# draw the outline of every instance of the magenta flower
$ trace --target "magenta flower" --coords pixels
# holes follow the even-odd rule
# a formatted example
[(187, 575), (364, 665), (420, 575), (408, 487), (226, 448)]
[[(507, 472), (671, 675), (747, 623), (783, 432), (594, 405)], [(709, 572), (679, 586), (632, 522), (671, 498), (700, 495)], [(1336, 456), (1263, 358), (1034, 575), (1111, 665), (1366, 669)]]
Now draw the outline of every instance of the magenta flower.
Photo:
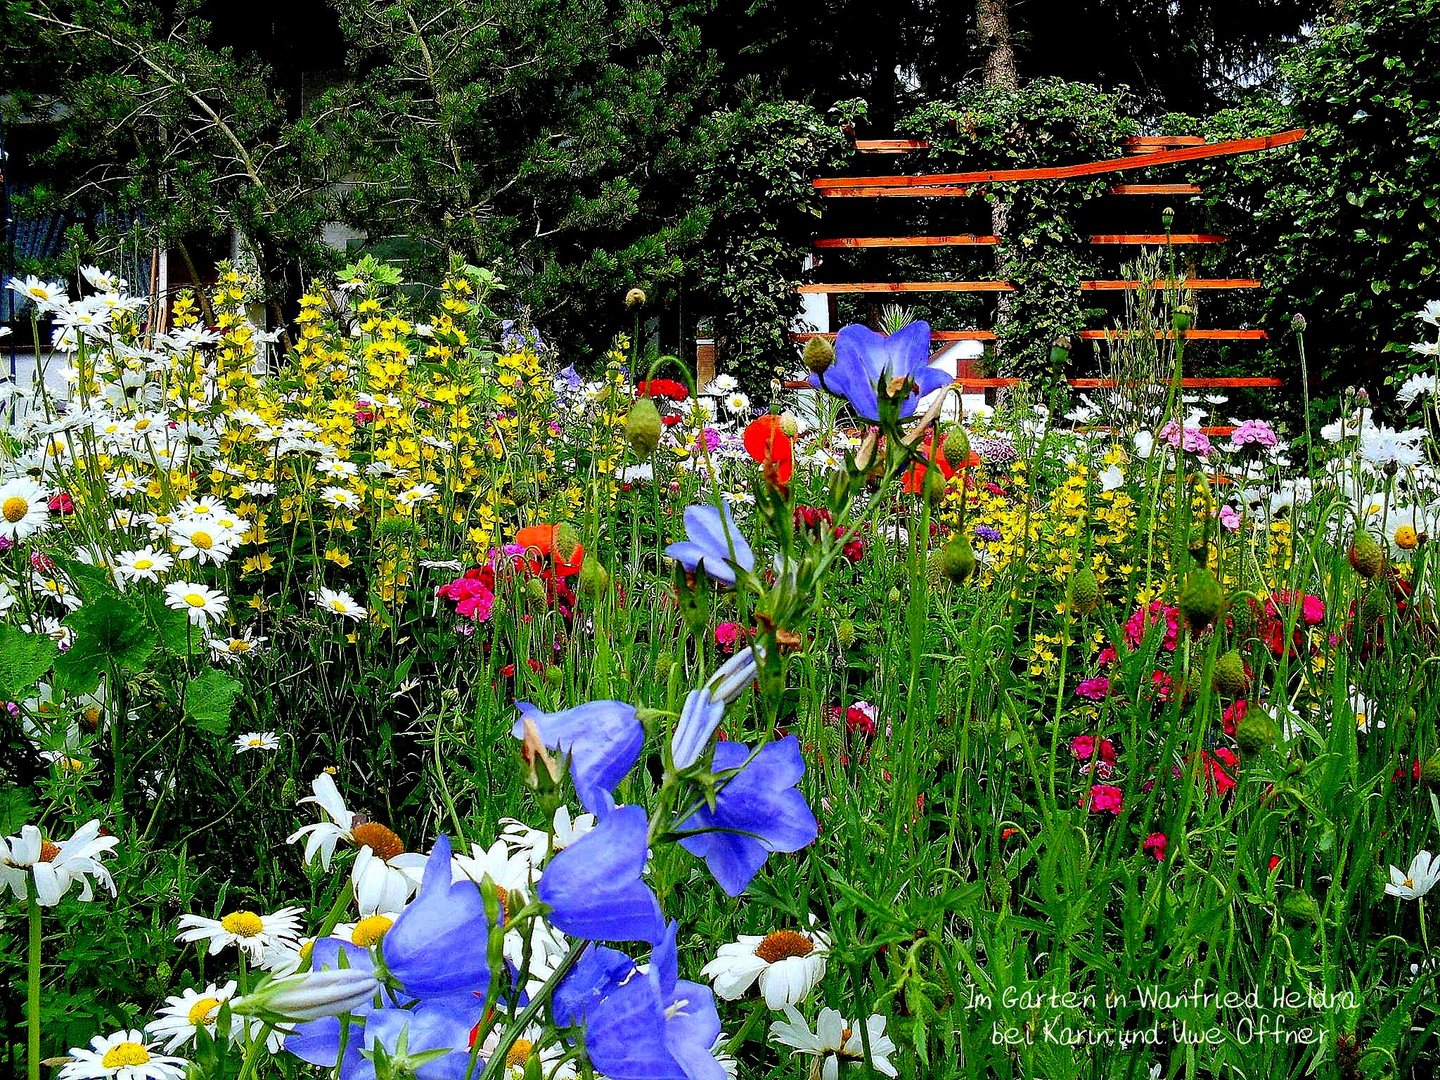
[(1183, 427), (1173, 420), (1160, 429), (1159, 436), (1172, 447), (1179, 448), (1203, 458), (1208, 456), (1211, 450), (1210, 440), (1199, 428)]
[(1101, 701), (1111, 693), (1111, 683), (1109, 678), (1105, 676), (1097, 676), (1080, 682), (1076, 688), (1077, 695), (1092, 701)]
[(1096, 784), (1088, 792), (1081, 795), (1080, 805), (1087, 808), (1092, 812), (1109, 812), (1115, 815), (1120, 813), (1123, 803), (1123, 790), (1117, 786), (1106, 784)]

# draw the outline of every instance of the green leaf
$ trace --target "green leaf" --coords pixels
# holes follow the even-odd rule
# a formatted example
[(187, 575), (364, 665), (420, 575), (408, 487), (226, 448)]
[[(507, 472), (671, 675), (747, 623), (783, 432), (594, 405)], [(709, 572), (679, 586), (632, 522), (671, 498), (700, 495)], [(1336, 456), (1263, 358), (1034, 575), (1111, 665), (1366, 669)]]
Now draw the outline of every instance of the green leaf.
[(49, 637), (26, 632), (7, 624), (0, 624), (0, 699), (19, 702), (28, 697), (31, 690), (49, 669), (58, 651), (58, 645)]
[(148, 622), (142, 609), (117, 594), (99, 597), (72, 613), (64, 623), (76, 633), (74, 644), (56, 661), (56, 682), (63, 688), (82, 693), (93, 691), (98, 684), (100, 675), (112, 666), (131, 672), (142, 671), (158, 643), (158, 635)]
[(223, 736), (228, 729), (235, 700), (243, 688), (241, 683), (220, 670), (212, 669), (188, 681), (185, 688), (185, 714), (204, 730), (218, 736)]

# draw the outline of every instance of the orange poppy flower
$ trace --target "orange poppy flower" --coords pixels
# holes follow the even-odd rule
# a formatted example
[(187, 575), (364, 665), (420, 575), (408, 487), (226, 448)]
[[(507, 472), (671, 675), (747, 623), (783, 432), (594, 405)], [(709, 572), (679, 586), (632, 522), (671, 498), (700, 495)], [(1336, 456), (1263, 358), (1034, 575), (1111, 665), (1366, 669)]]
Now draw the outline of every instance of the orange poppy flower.
[(761, 466), (767, 481), (779, 486), (789, 484), (793, 471), (793, 447), (791, 439), (782, 429), (780, 417), (768, 413), (751, 422), (744, 432), (743, 443), (750, 456)]
[[(927, 457), (931, 457), (947, 482), (961, 469), (977, 466), (982, 461), (972, 450), (966, 461), (959, 466), (952, 465), (945, 453), (943, 436), (933, 454), (934, 434), (929, 432), (924, 438), (922, 449)], [(928, 466), (925, 462), (916, 462), (907, 470), (902, 479), (903, 491), (916, 495), (922, 491)]]
[[(532, 550), (542, 557), (549, 557), (553, 559), (557, 574), (561, 577), (567, 577), (579, 572), (584, 558), (583, 545), (577, 543), (569, 559), (563, 559), (556, 550), (555, 541), (557, 526), (553, 524), (542, 524), (522, 528), (516, 534), (515, 543), (526, 549), (527, 556)], [(540, 567), (532, 563), (531, 570), (538, 572)]]

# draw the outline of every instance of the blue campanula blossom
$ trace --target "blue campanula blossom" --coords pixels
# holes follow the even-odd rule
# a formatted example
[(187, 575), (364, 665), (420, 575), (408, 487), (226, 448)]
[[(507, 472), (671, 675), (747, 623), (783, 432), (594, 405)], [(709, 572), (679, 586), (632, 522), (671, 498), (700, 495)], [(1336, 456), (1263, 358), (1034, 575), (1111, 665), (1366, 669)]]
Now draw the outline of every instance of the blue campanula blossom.
[(587, 948), (571, 971), (554, 991), (551, 1003), (551, 1011), (556, 1024), (561, 1027), (580, 1026), (584, 1024), (591, 1008), (623, 983), (637, 969), (634, 961), (623, 952), (601, 945), (592, 945)]
[(601, 941), (658, 941), (664, 932), (664, 920), (656, 896), (642, 878), (648, 850), (648, 821), (644, 808), (629, 805), (604, 814), (596, 828), (558, 853), (546, 867), (536, 890), (537, 897), (552, 908), (548, 921), (557, 929), (576, 938)]
[(478, 885), (467, 879), (452, 882), (451, 846), (447, 837), (440, 836), (426, 863), (418, 895), (388, 930), (380, 943), (387, 971), (410, 996), (419, 997), (472, 993), (484, 996), (490, 980), (486, 945), (491, 928)]
[(614, 805), (609, 795), (635, 765), (644, 743), (644, 729), (633, 706), (612, 699), (586, 703), (553, 713), (546, 713), (527, 702), (516, 702), (523, 718), (515, 723), (511, 733), (517, 738), (524, 738), (524, 718), (535, 724), (546, 747), (569, 755), (571, 775), (578, 795), (586, 810), (596, 814)]
[(950, 384), (954, 378), (941, 369), (930, 366), (930, 325), (918, 320), (887, 336), (859, 324), (850, 324), (840, 329), (835, 342), (836, 361), (822, 374), (810, 374), (810, 384), (847, 400), (860, 417), (878, 422), (880, 394), (893, 379), (905, 378), (913, 381), (917, 390), (906, 394), (900, 403), (899, 417), (903, 419), (913, 415), (919, 399)]
[(727, 1074), (709, 1050), (722, 1030), (710, 988), (677, 978), (676, 924), (672, 922), (663, 930), (645, 974), (631, 978), (593, 1007), (586, 1025), (585, 1048), (593, 1066), (610, 1080), (725, 1080)]
[[(470, 1062), (470, 1033), (475, 1022), (444, 1008), (423, 1004), (414, 1009), (380, 1009), (368, 1015), (362, 1031), (352, 1031), (352, 1038), (363, 1041), (364, 1050), (373, 1055), (369, 1057), (346, 1055), (338, 1080), (377, 1080), (377, 1070), (373, 1057), (378, 1047), (396, 1064), (427, 1051), (446, 1049), (451, 1052), (412, 1068), (416, 1080), (465, 1080)], [(404, 1042), (404, 1058), (398, 1056), (402, 1037)]]
[[(331, 1016), (295, 1025), (284, 1043), (285, 1050), (308, 1063), (330, 1068), (335, 1066), (340, 1055), (341, 1023), (339, 1018)], [(343, 967), (355, 971), (374, 972), (373, 957), (368, 949), (336, 937), (327, 937), (314, 941), (311, 951), (311, 970), (316, 972), (338, 970)], [(359, 1059), (358, 1023), (352, 1023), (345, 1056), (346, 1060)], [(361, 1022), (373, 1009), (372, 1004), (356, 1007), (351, 1015)]]
[(690, 506), (684, 512), (687, 540), (670, 544), (665, 552), (668, 557), (675, 559), (691, 574), (701, 570), (720, 583), (733, 586), (736, 581), (736, 567), (747, 572), (754, 569), (754, 554), (735, 522), (727, 502), (722, 502), (722, 508), (703, 504)]
[(703, 688), (692, 691), (687, 697), (672, 738), (671, 750), (674, 767), (680, 770), (688, 768), (698, 760), (721, 722), (726, 704), (734, 701), (755, 678), (757, 669), (756, 655), (753, 647), (747, 647), (729, 660), (715, 673)]
[(702, 805), (677, 826), (679, 833), (695, 832), (680, 839), (681, 846), (703, 860), (728, 896), (740, 896), (771, 852), (794, 852), (812, 843), (818, 832), (817, 823), (802, 793), (795, 787), (805, 770), (797, 739), (791, 736), (762, 747), (751, 761), (749, 748), (737, 742), (717, 743), (712, 768), (717, 773), (741, 769), (718, 790), (714, 810)]

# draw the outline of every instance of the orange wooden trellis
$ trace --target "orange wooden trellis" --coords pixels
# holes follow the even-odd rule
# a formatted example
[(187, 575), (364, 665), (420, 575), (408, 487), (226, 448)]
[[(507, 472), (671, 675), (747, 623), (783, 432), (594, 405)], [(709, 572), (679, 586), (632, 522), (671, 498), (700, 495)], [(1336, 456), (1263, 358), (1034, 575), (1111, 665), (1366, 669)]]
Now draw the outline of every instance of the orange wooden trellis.
[[(1052, 167), (937, 173), (821, 177), (813, 181), (814, 189), (824, 198), (960, 198), (980, 195), (988, 184), (1077, 179), (1267, 150), (1295, 143), (1305, 135), (1303, 128), (1274, 134), (1211, 142), (1197, 136), (1149, 136), (1126, 139), (1122, 157)], [(933, 292), (1008, 293), (1017, 288), (1007, 280), (926, 280), (813, 282), (797, 287), (802, 294), (818, 294), (833, 297), (839, 294), (900, 294)], [(1000, 242), (995, 235), (961, 233), (940, 235), (825, 236), (814, 241), (816, 251), (839, 252), (867, 249), (991, 249)], [(1121, 233), (1091, 234), (1091, 245), (1213, 245), (1226, 243), (1226, 236), (1201, 233)], [(1200, 186), (1181, 182), (1115, 183), (1108, 186), (1109, 194), (1120, 196), (1179, 196), (1199, 194)], [(861, 155), (901, 155), (930, 148), (923, 140), (897, 138), (855, 140), (854, 149)], [(1187, 389), (1220, 388), (1274, 389), (1283, 385), (1282, 380), (1267, 378), (1196, 377), (1183, 380)], [(1186, 289), (1223, 290), (1260, 288), (1261, 282), (1247, 278), (1184, 278), (1180, 282), (1160, 281), (1144, 283), (1151, 288), (1183, 284)], [(1266, 339), (1264, 330), (1207, 328), (1182, 331), (1187, 341), (1258, 341)], [(996, 340), (995, 332), (984, 329), (932, 329), (932, 343)], [(1126, 279), (1082, 280), (1078, 287), (1085, 292), (1116, 292), (1138, 289), (1143, 283)], [(1013, 385), (1014, 379), (981, 378), (963, 367), (956, 380), (964, 389), (981, 390)], [(1104, 341), (1118, 331), (1090, 329), (1079, 331), (1081, 341)], [(1070, 384), (1077, 389), (1095, 389), (1107, 385), (1104, 379), (1071, 379)], [(834, 338), (834, 333), (795, 333), (790, 337), (799, 343), (815, 337)], [(1156, 338), (1174, 338), (1176, 331), (1154, 331)]]

